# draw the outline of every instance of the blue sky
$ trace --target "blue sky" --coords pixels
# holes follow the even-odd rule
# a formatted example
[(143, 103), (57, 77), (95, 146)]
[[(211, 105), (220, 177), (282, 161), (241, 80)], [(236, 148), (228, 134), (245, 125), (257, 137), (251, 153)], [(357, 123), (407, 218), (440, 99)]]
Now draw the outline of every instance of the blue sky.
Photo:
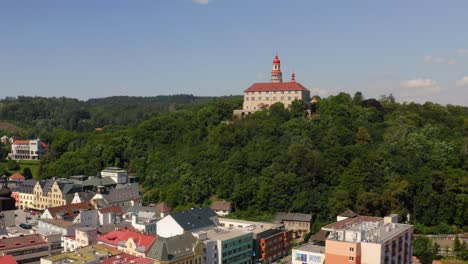
[(292, 69), (296, 74), (296, 79), (316, 94), (324, 96), (342, 91), (352, 93), (359, 90), (367, 97), (378, 97), (383, 94), (393, 93), (399, 101), (433, 101), (445, 104), (468, 104), (468, 1), (394, 0), (390, 1), (332, 0), (323, 1), (305, 0), (83, 0), (76, 1), (49, 0), (8, 0), (0, 2), (0, 89), (2, 96), (32, 95), (45, 96), (64, 96), (84, 99), (117, 95), (150, 96), (164, 94), (189, 93), (197, 95), (221, 95), (240, 94), (253, 83), (268, 81), (273, 57), (277, 51), (281, 59), (284, 79), (289, 80)]

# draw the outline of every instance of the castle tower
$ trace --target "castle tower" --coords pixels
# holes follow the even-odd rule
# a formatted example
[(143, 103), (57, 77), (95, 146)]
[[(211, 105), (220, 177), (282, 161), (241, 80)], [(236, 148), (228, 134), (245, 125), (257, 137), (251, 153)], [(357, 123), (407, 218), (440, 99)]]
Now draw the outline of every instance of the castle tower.
[(291, 82), (295, 83), (296, 82), (295, 78), (295, 74), (293, 71), (291, 77)]
[(279, 55), (276, 55), (273, 61), (273, 68), (271, 74), (271, 82), (276, 83), (282, 83), (282, 74), (280, 66), (280, 60), (278, 56)]

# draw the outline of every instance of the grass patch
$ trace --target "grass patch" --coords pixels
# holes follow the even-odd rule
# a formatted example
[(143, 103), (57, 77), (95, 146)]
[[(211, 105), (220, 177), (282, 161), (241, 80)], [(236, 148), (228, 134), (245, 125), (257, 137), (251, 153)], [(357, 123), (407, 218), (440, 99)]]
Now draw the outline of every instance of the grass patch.
[[(38, 179), (39, 177), (39, 167), (40, 161), (36, 160), (24, 160), (22, 161), (18, 161), (18, 162), (20, 169), (18, 170), (14, 170), (10, 171), (9, 169), (8, 173), (12, 174), (16, 172), (18, 172), (22, 175), (25, 168), (29, 168), (30, 169), (34, 179)], [(2, 170), (6, 168), (7, 166), (7, 162), (0, 162), (0, 169)]]

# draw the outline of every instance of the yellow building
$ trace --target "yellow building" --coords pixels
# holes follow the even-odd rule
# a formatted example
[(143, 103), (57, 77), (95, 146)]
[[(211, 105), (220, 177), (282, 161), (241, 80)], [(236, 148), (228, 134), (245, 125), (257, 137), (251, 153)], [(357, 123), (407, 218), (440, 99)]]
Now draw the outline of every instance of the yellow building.
[(59, 206), (64, 205), (70, 203), (73, 198), (74, 185), (72, 182), (64, 180), (47, 180), (43, 181), (38, 181), (34, 187), (33, 192), (33, 206), (29, 208), (40, 210), (44, 210), (50, 207)]
[(155, 264), (186, 264), (184, 263), (203, 264), (203, 243), (199, 242), (191, 233), (187, 232), (186, 233), (168, 238), (158, 237), (151, 246), (146, 256), (148, 258), (155, 260)]

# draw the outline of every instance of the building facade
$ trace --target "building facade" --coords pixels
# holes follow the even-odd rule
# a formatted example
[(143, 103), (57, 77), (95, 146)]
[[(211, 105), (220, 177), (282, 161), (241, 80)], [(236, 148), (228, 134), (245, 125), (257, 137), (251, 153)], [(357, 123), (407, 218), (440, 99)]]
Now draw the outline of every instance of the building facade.
[(242, 117), (249, 114), (268, 107), (276, 103), (281, 103), (286, 107), (290, 107), (295, 100), (301, 100), (306, 103), (309, 110), (310, 108), (310, 91), (301, 84), (295, 81), (295, 73), (292, 73), (291, 80), (290, 82), (283, 82), (281, 67), (281, 63), (279, 57), (276, 55), (273, 61), (273, 68), (271, 74), (271, 83), (255, 83), (244, 91), (244, 96), (243, 109), (234, 111), (234, 115)]
[(168, 238), (164, 238), (160, 237), (156, 240), (154, 242), (148, 252), (146, 257), (154, 260), (156, 264), (184, 264), (188, 263), (197, 264), (208, 263), (203, 261), (203, 243), (199, 242), (191, 233), (187, 232), (186, 233)]
[(327, 263), (334, 263), (339, 264), (343, 263), (370, 264), (390, 264), (394, 263), (411, 264), (413, 252), (413, 225), (397, 224), (398, 215), (392, 215), (384, 218), (380, 218), (361, 216), (352, 217), (321, 228), (331, 232), (325, 243), (325, 258)]
[(12, 147), (11, 153), (9, 153), (9, 158), (15, 160), (38, 160), (41, 154), (42, 155), (45, 151), (47, 146), (38, 139), (34, 139), (36, 140), (15, 140), (11, 145), (11, 149)]

